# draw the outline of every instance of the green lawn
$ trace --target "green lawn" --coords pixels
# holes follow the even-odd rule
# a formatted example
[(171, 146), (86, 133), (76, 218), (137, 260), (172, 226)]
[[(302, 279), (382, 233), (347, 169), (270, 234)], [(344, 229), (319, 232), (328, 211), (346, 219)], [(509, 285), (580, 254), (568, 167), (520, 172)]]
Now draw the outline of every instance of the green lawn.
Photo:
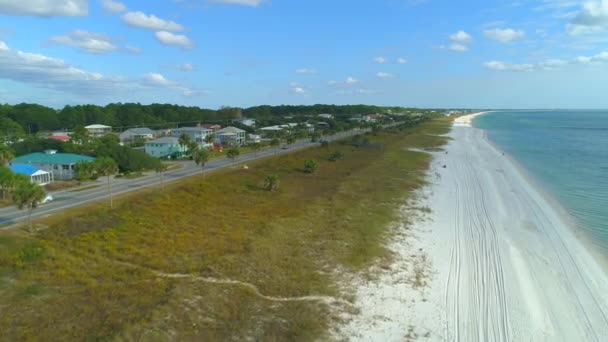
[[(40, 220), (37, 225), (47, 228), (32, 236), (20, 231), (0, 233), (0, 340), (242, 340), (246, 338), (271, 341), (323, 339), (337, 318), (336, 311), (349, 309), (347, 304), (329, 305), (313, 298), (296, 301), (278, 299), (316, 295), (348, 299), (350, 294), (340, 286), (336, 270), (359, 272), (389, 255), (384, 246), (390, 235), (390, 223), (396, 219), (396, 211), (424, 182), (423, 177), (431, 156), (407, 148), (429, 148), (441, 146), (447, 140), (436, 135), (449, 131), (450, 119), (440, 118), (413, 128), (383, 132), (369, 139), (383, 145), (382, 150), (359, 148), (333, 142), (328, 148), (316, 147), (248, 164), (249, 169), (232, 168), (206, 176), (199, 176), (120, 198), (116, 210), (110, 211), (102, 202)], [(263, 191), (264, 177), (277, 173), (281, 178), (278, 192)], [(315, 174), (302, 173), (304, 160), (315, 159), (320, 166)], [(340, 151), (345, 159), (334, 162), (327, 160), (331, 154)]]

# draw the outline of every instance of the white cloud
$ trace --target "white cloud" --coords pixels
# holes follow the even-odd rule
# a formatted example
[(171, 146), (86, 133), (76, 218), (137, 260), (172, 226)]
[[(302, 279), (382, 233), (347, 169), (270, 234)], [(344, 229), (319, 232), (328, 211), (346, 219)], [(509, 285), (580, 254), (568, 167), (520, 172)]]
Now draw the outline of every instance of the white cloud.
[(99, 54), (103, 54), (116, 51), (118, 47), (112, 43), (111, 39), (105, 35), (90, 32), (82, 30), (75, 30), (65, 35), (51, 37), (50, 42), (54, 44), (65, 45), (75, 47), (86, 53)]
[(304, 88), (300, 87), (295, 87), (291, 89), (293, 90), (292, 91), (297, 94), (305, 94), (306, 92), (306, 90)]
[(574, 62), (581, 64), (598, 64), (606, 62), (608, 62), (608, 51), (605, 51), (592, 56), (579, 56), (574, 59)]
[(177, 46), (184, 48), (191, 48), (193, 44), (191, 40), (187, 36), (179, 34), (175, 34), (167, 31), (160, 31), (155, 33), (155, 36), (158, 41), (164, 45)]
[(407, 59), (401, 57), (397, 59), (397, 63), (400, 64), (404, 64), (408, 63)]
[(448, 46), (448, 49), (452, 51), (459, 52), (465, 52), (469, 50), (467, 46), (463, 44), (456, 43), (452, 43), (452, 44)]
[(88, 0), (0, 0), (0, 13), (14, 15), (49, 16), (84, 16), (88, 15)]
[(472, 36), (464, 31), (461, 30), (449, 36), (449, 37), (451, 41), (463, 44), (472, 42), (473, 38)]
[(154, 15), (147, 15), (142, 12), (138, 11), (136, 12), (128, 12), (122, 16), (122, 21), (128, 25), (134, 27), (142, 28), (157, 31), (170, 31), (172, 32), (181, 31), (185, 28), (183, 26), (175, 22), (166, 20), (159, 18)]
[(0, 78), (7, 79), (14, 81), (32, 85), (38, 87), (77, 94), (101, 95), (115, 92), (117, 88), (123, 85), (123, 79), (116, 77), (107, 77), (101, 74), (87, 71), (77, 68), (66, 63), (62, 60), (35, 53), (29, 53), (11, 49), (3, 42), (0, 41)]
[(593, 59), (592, 57), (584, 56), (579, 56), (575, 58), (575, 62), (582, 64), (587, 64), (593, 61)]
[(388, 79), (393, 78), (396, 76), (390, 73), (383, 72), (379, 72), (375, 75), (379, 78), (382, 79)]
[(387, 59), (383, 57), (378, 57), (374, 58), (374, 60), (376, 63), (383, 64), (387, 62)]
[(525, 31), (521, 30), (516, 30), (509, 28), (504, 29), (500, 29), (496, 28), (497, 29), (493, 29), (485, 30), (484, 33), (485, 37), (499, 42), (504, 43), (510, 42), (525, 37)]
[(132, 46), (126, 46), (125, 49), (128, 52), (134, 54), (138, 54), (142, 53), (142, 49), (140, 47)]
[(599, 31), (608, 28), (608, 0), (591, 0), (583, 3), (581, 10), (575, 14), (572, 20), (566, 27), (567, 32), (571, 35), (580, 35)]
[(151, 88), (164, 88), (172, 90), (181, 92), (185, 96), (191, 96), (199, 94), (206, 94), (209, 92), (203, 91), (190, 89), (190, 88), (173, 81), (169, 80), (163, 75), (159, 73), (150, 72), (145, 74), (144, 75), (140, 85)]
[(300, 95), (304, 95), (308, 94), (308, 90), (302, 85), (300, 83), (294, 82), (289, 82), (290, 92), (296, 94)]
[(352, 77), (348, 77), (345, 81), (344, 83), (347, 85), (353, 85), (359, 83), (359, 80), (356, 79)]
[(520, 72), (527, 71), (531, 71), (535, 68), (533, 64), (513, 64), (500, 61), (490, 61), (483, 64), (487, 69), (498, 71), (516, 71)]
[(144, 82), (152, 86), (167, 86), (171, 85), (171, 82), (165, 78), (162, 74), (156, 73), (146, 73), (144, 76)]
[(342, 81), (330, 80), (327, 85), (332, 86), (344, 85), (351, 86), (361, 82), (353, 77), (349, 76), (346, 80)]
[(264, 0), (210, 0), (211, 2), (218, 3), (241, 5), (253, 7), (256, 7), (266, 1)]
[(119, 13), (123, 12), (127, 10), (127, 7), (122, 3), (117, 1), (109, 0), (102, 0), (101, 3), (102, 7), (105, 11), (115, 13)]
[(547, 59), (539, 64), (539, 67), (544, 70), (552, 70), (560, 68), (565, 66), (569, 64), (567, 61), (559, 59)]
[(296, 74), (303, 75), (311, 75), (319, 73), (316, 71), (318, 70), (306, 68), (302, 68), (300, 69), (296, 69), (295, 72)]
[(193, 71), (194, 69), (194, 68), (193, 64), (189, 63), (184, 63), (179, 66), (179, 69), (183, 71)]

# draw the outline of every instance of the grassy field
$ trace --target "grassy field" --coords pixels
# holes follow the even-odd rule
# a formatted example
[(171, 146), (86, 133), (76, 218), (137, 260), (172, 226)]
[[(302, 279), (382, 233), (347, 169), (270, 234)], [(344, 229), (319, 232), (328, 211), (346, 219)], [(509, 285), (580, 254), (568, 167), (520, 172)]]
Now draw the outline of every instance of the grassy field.
[[(441, 118), (401, 131), (384, 132), (369, 137), (372, 142), (382, 144), (382, 149), (355, 148), (347, 144), (332, 143), (328, 148), (317, 147), (248, 164), (248, 170), (236, 167), (206, 176), (200, 176), (120, 198), (116, 209), (111, 211), (101, 202), (40, 220), (37, 225), (45, 228), (32, 235), (20, 230), (0, 233), (0, 340), (139, 340), (154, 341), (177, 340), (311, 340), (325, 337), (340, 310), (350, 310), (348, 292), (338, 286), (341, 272), (358, 272), (390, 255), (383, 245), (390, 236), (390, 225), (397, 217), (396, 209), (424, 183), (424, 174), (431, 156), (407, 148), (437, 148), (447, 140), (439, 135), (449, 131), (449, 119)], [(280, 177), (280, 189), (274, 193), (263, 190), (264, 177), (277, 173)], [(303, 173), (304, 160), (315, 159), (320, 167), (315, 174)], [(344, 159), (333, 162), (327, 158), (336, 151), (343, 153)]]

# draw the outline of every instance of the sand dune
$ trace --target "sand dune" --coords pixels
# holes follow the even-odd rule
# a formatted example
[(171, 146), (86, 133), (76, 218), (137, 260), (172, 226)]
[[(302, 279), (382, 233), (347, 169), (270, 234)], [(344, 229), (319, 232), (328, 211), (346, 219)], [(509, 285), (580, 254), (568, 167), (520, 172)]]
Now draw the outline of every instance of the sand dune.
[(608, 341), (608, 279), (605, 272), (576, 235), (570, 219), (562, 208), (535, 186), (510, 159), (488, 142), (482, 130), (470, 127), (471, 118), (459, 120), (450, 134), (454, 138), (446, 148), (447, 153), (437, 153), (429, 177), (433, 183), (424, 192), (433, 211), (429, 219), (416, 225), (415, 234), (408, 242), (396, 242), (392, 248), (402, 257), (398, 263), (406, 263), (413, 251), (423, 251), (429, 256), (433, 275), (428, 288), (423, 291), (413, 289), (398, 281), (408, 270), (400, 265), (377, 281), (361, 285), (357, 293), (361, 312), (344, 330), (349, 340), (373, 340), (396, 341), (415, 334), (419, 340), (446, 341)]

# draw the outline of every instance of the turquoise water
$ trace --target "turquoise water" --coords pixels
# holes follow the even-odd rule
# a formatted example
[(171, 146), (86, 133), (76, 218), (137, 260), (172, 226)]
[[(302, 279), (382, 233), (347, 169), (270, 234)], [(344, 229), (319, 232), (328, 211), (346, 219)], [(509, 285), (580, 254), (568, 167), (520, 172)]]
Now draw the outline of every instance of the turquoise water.
[(486, 130), (490, 140), (517, 160), (522, 166), (526, 168), (537, 181), (565, 207), (578, 222), (580, 227), (585, 230), (595, 243), (608, 253), (608, 111), (531, 111), (527, 112), (494, 112), (479, 117), (474, 121), (474, 126)]

